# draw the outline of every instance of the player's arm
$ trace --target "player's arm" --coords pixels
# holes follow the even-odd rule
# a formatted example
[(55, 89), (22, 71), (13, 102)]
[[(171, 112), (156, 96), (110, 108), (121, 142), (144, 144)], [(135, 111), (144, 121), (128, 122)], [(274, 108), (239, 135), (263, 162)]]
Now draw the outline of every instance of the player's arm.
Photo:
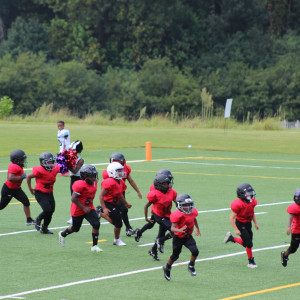
[(259, 230), (259, 227), (257, 223), (255, 213), (253, 217), (253, 222), (255, 226), (256, 230)]
[(74, 168), (69, 169), (72, 173), (76, 174), (80, 169), (84, 163), (84, 161), (85, 160), (81, 159), (76, 163), (78, 164), (75, 164)]
[(152, 203), (148, 201), (144, 207), (144, 213), (146, 222), (153, 223), (154, 221), (155, 220), (148, 219), (148, 209), (152, 204)]
[(16, 175), (12, 173), (8, 173), (7, 176), (7, 180), (11, 181), (12, 182), (16, 182), (22, 180), (26, 178), (26, 174), (24, 173), (20, 176), (16, 176)]
[(142, 193), (141, 195), (140, 191), (135, 182), (130, 175), (130, 173), (127, 178), (127, 179), (130, 184), (134, 189), (137, 193), (139, 198), (142, 199)]
[(176, 228), (178, 223), (172, 223), (171, 230), (173, 232), (185, 232), (185, 231), (187, 227), (186, 225), (185, 225), (179, 229), (180, 228)]
[(126, 201), (126, 200), (122, 194), (119, 201), (122, 201), (126, 207), (127, 209), (128, 207), (128, 209), (132, 207), (132, 205)]
[(71, 201), (82, 210), (86, 213), (89, 213), (91, 211), (89, 207), (84, 206), (78, 199), (78, 198), (80, 194), (79, 194), (75, 192), (72, 193)]
[(32, 195), (36, 194), (35, 193), (34, 189), (32, 189), (31, 183), (31, 179), (36, 177), (34, 175), (32, 172), (31, 174), (29, 174), (26, 178), (28, 187)]
[(110, 211), (106, 206), (105, 204), (104, 197), (106, 194), (107, 196), (108, 191), (107, 189), (101, 188), (101, 191), (99, 197), (101, 206), (103, 211), (103, 215), (108, 216)]
[(196, 229), (195, 234), (195, 236), (201, 236), (201, 234), (198, 223), (197, 219), (195, 218), (194, 222), (195, 224)]
[(292, 223), (294, 216), (293, 214), (290, 214), (287, 222), (287, 235), (290, 235), (292, 231)]
[(232, 213), (229, 219), (232, 226), (237, 236), (238, 234), (240, 237), (241, 233), (239, 229), (238, 229), (235, 223), (235, 218), (236, 220), (237, 213), (233, 212)]

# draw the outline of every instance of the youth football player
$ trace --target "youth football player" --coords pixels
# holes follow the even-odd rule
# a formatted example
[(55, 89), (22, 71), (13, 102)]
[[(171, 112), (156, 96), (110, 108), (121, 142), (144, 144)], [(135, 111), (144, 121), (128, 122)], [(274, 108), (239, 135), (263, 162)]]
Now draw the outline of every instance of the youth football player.
[(122, 178), (123, 167), (120, 163), (116, 162), (111, 162), (107, 168), (107, 172), (109, 177), (103, 180), (101, 184), (100, 201), (102, 208), (102, 216), (105, 218), (109, 217), (111, 220), (111, 222), (114, 226), (114, 240), (113, 244), (119, 246), (126, 246), (126, 244), (120, 239), (120, 235), (122, 224), (121, 212), (118, 205), (119, 202), (122, 201), (127, 209), (131, 208), (131, 204), (126, 201), (122, 193), (125, 191), (125, 184)]
[(191, 197), (187, 194), (181, 194), (176, 198), (177, 206), (177, 210), (171, 213), (170, 218), (172, 225), (171, 229), (174, 233), (173, 242), (173, 252), (168, 261), (166, 265), (163, 266), (164, 276), (169, 282), (171, 278), (170, 274), (173, 263), (178, 259), (184, 245), (186, 247), (191, 251), (191, 256), (190, 261), (188, 265), (188, 270), (192, 276), (196, 276), (195, 263), (197, 257), (199, 253), (196, 243), (192, 235), (195, 226), (196, 228), (195, 235), (197, 236), (201, 235), (196, 217), (198, 216), (198, 211), (194, 207), (194, 202)]
[(92, 228), (92, 237), (93, 245), (91, 248), (91, 252), (99, 252), (104, 251), (98, 247), (98, 242), (100, 223), (99, 219), (94, 207), (93, 202), (95, 195), (97, 191), (97, 181), (98, 173), (95, 167), (91, 165), (83, 165), (80, 171), (80, 180), (75, 181), (72, 187), (73, 191), (71, 199), (72, 203), (71, 205), (72, 225), (63, 231), (59, 231), (59, 242), (64, 248), (65, 244), (65, 238), (74, 232), (79, 232), (82, 225), (83, 219), (85, 219), (91, 224)]
[[(34, 195), (37, 201), (42, 208), (42, 212), (35, 220), (35, 226), (36, 230), (43, 234), (54, 234), (48, 228), (55, 210), (55, 201), (53, 193), (53, 187), (56, 180), (56, 177), (60, 169), (58, 165), (55, 163), (55, 159), (53, 155), (49, 152), (45, 152), (40, 155), (40, 166), (33, 167), (32, 173), (27, 176), (27, 181), (28, 187), (32, 195)], [(35, 177), (36, 183), (34, 190), (31, 185), (31, 179)], [(44, 221), (41, 227), (41, 223), (44, 219)]]
[(26, 225), (35, 225), (34, 220), (31, 218), (30, 205), (29, 199), (22, 189), (21, 185), (26, 176), (23, 169), (26, 162), (27, 157), (24, 151), (19, 149), (16, 149), (11, 152), (10, 157), (11, 162), (8, 168), (7, 175), (7, 179), (3, 185), (1, 192), (0, 210), (3, 210), (10, 202), (13, 197), (23, 204), (23, 207), (26, 218)]
[(257, 268), (252, 252), (253, 243), (252, 220), (254, 224), (257, 231), (259, 229), (254, 212), (254, 208), (257, 204), (257, 200), (253, 197), (255, 196), (255, 192), (253, 188), (250, 184), (246, 183), (241, 183), (237, 188), (237, 195), (238, 199), (236, 199), (231, 203), (231, 207), (232, 213), (230, 217), (230, 222), (235, 232), (239, 237), (233, 237), (229, 231), (224, 238), (224, 243), (232, 242), (237, 243), (245, 247), (249, 262), (247, 267), (252, 268)]

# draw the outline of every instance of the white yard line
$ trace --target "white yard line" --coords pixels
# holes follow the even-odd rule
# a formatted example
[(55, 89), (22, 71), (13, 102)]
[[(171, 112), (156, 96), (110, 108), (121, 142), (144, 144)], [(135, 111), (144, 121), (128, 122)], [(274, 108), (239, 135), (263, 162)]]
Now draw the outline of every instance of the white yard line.
[[(35, 289), (7, 295), (0, 296), (0, 299), (14, 298), (17, 297), (30, 294), (52, 290), (62, 288), (83, 284), (93, 282), (120, 277), (128, 276), (140, 273), (152, 271), (161, 270), (162, 266), (150, 268), (144, 269), (134, 270), (127, 272), (94, 278), (83, 280), (65, 283), (65, 284), (58, 285)], [(197, 258), (196, 262), (201, 262), (214, 260), (246, 254), (246, 251), (237, 252), (223, 255), (204, 258), (198, 259)], [(281, 248), (286, 247), (290, 244), (285, 244), (283, 245), (279, 245), (257, 249), (253, 249), (253, 253), (254, 252), (264, 251)], [(185, 261), (187, 262), (182, 262), (174, 264), (173, 267), (179, 266), (181, 265), (185, 265), (189, 263), (189, 261)]]

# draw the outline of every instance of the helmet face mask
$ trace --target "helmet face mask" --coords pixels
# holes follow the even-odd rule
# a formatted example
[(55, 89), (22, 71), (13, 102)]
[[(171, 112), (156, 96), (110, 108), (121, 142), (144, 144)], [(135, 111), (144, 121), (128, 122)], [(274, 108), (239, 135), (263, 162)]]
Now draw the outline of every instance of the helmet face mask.
[(182, 213), (187, 214), (191, 214), (194, 208), (194, 202), (190, 196), (191, 195), (185, 194), (180, 194), (176, 199), (177, 207)]
[(118, 162), (113, 162), (109, 164), (107, 168), (107, 172), (109, 177), (119, 180), (123, 179), (123, 165)]
[(41, 154), (39, 160), (40, 158), (40, 164), (48, 171), (52, 171), (55, 165), (55, 159), (51, 152), (45, 152)]
[(16, 149), (12, 151), (10, 155), (10, 161), (13, 163), (19, 165), (22, 169), (26, 164), (27, 157), (24, 151), (19, 149)]
[(170, 186), (172, 187), (174, 183), (174, 178), (170, 170), (166, 169), (162, 169), (158, 171), (156, 175), (158, 175), (162, 174), (168, 176), (168, 177), (170, 181)]
[(109, 160), (110, 163), (114, 162), (118, 162), (119, 163), (123, 166), (126, 164), (126, 160), (123, 154), (118, 152), (114, 153), (112, 153)]
[(81, 180), (83, 180), (90, 185), (93, 185), (96, 179), (97, 181), (98, 179), (98, 173), (95, 167), (91, 165), (83, 165), (80, 170), (80, 176)]
[(170, 180), (168, 176), (162, 174), (158, 174), (154, 179), (154, 185), (155, 189), (160, 191), (165, 194), (166, 193), (169, 191), (170, 187)]
[(300, 189), (297, 189), (294, 194), (294, 202), (298, 205), (300, 205)]
[(244, 201), (250, 203), (248, 202), (252, 202), (252, 199), (256, 194), (253, 188), (250, 184), (246, 183), (241, 183), (237, 188), (237, 196)]
[(77, 140), (73, 142), (70, 146), (71, 149), (76, 151), (76, 153), (81, 153), (83, 149), (83, 145), (81, 141), (79, 140)]

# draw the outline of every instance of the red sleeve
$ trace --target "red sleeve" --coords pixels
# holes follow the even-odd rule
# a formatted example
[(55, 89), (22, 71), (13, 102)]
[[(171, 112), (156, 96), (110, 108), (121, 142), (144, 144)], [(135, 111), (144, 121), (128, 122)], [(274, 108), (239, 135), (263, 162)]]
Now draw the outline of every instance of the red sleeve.
[(39, 166), (35, 166), (34, 168), (33, 166), (32, 172), (35, 177), (39, 177), (40, 172), (39, 171), (40, 166), (39, 168)]
[(174, 201), (177, 197), (177, 193), (174, 189), (173, 191), (173, 199)]
[(82, 180), (78, 180), (74, 182), (72, 186), (73, 193), (74, 192), (80, 194), (81, 194), (82, 190), (82, 185), (81, 187), (82, 183)]
[(147, 194), (147, 198), (149, 202), (153, 203), (157, 202), (156, 193), (155, 191), (157, 190), (153, 190), (151, 191)]
[(170, 216), (170, 221), (173, 223), (178, 223), (179, 219), (180, 219), (180, 215), (178, 214), (178, 210), (177, 210), (173, 212), (172, 212)]
[(234, 200), (231, 204), (231, 209), (234, 213), (238, 214), (240, 211), (240, 207), (238, 202), (236, 201), (238, 200)]
[(109, 178), (108, 174), (106, 169), (105, 169), (102, 174), (102, 178), (105, 179)]
[(287, 209), (287, 211), (290, 215), (291, 214), (295, 215), (300, 214), (300, 206), (295, 203), (294, 203), (290, 205), (289, 205)]
[(111, 180), (108, 179), (110, 178), (106, 179), (103, 181), (102, 180), (101, 187), (104, 189), (109, 190), (111, 188), (112, 184)]

